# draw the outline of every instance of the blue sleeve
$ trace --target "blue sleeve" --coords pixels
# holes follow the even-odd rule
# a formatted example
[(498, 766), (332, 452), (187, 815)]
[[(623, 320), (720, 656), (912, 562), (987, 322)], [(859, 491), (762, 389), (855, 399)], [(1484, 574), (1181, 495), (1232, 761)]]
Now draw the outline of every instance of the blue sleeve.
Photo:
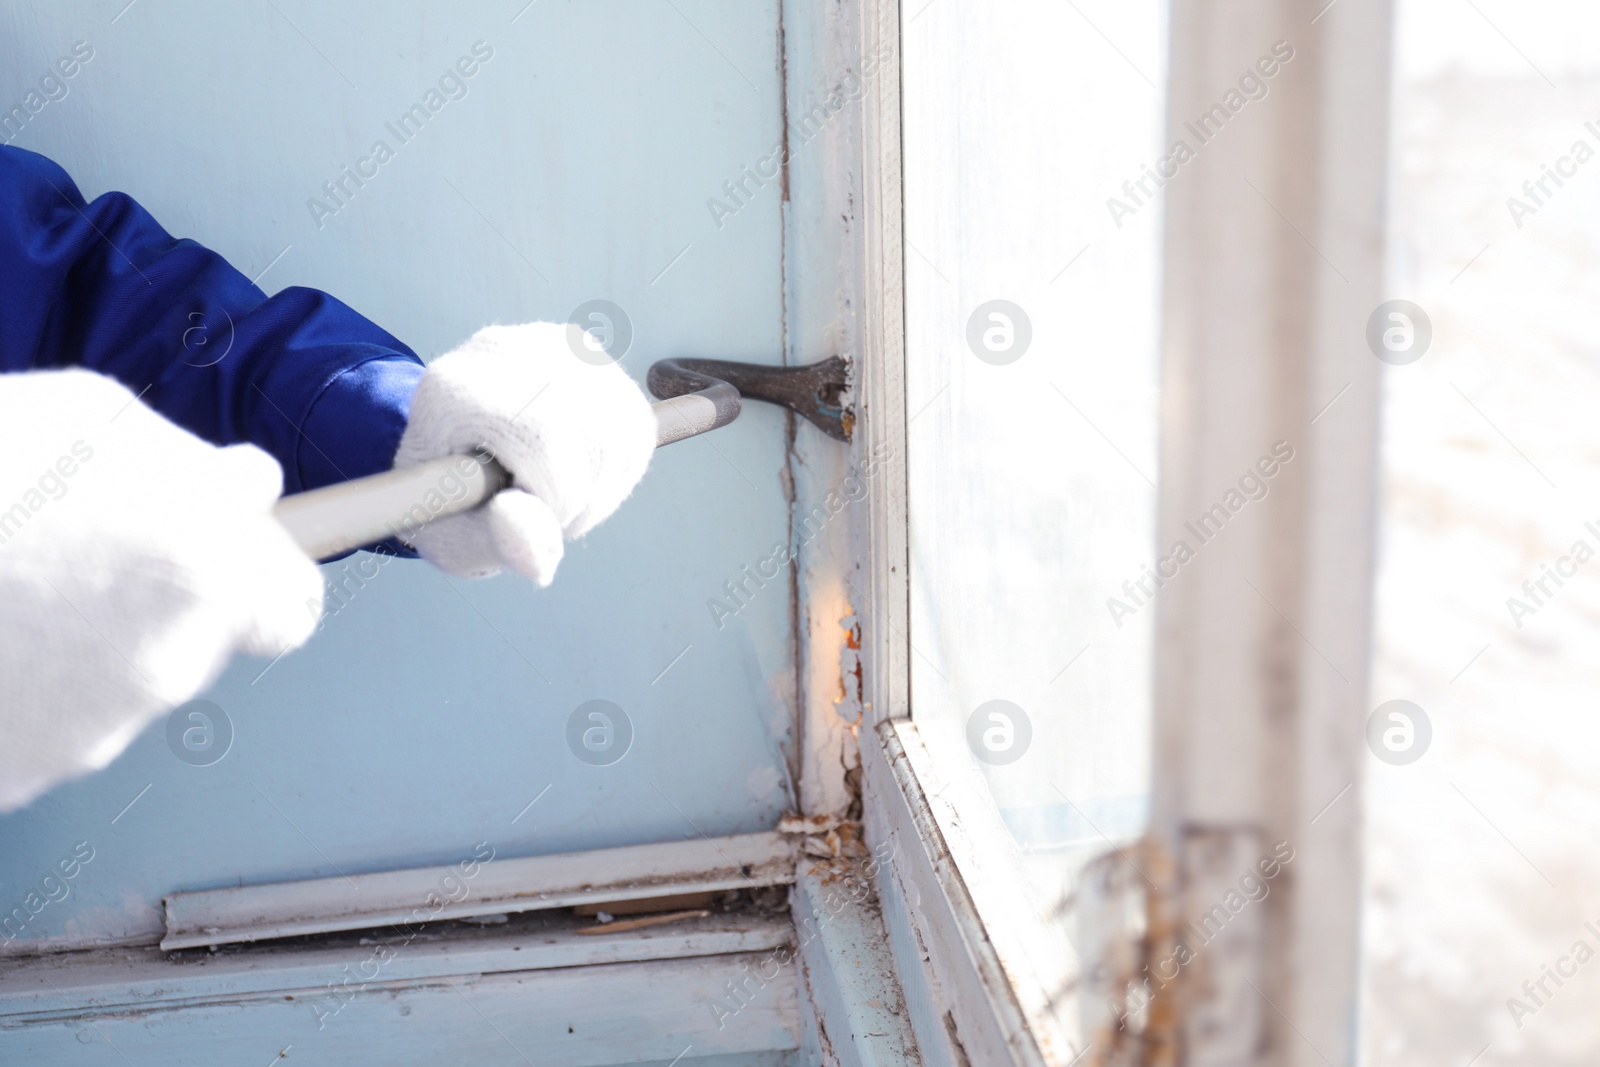
[(286, 494), (388, 470), (407, 420), (411, 395), (425, 368), (403, 343), (331, 296), (308, 288), (291, 287), (270, 298), (220, 256), (189, 239), (175, 239), (126, 194), (112, 192), (87, 203), (64, 170), (41, 155), (0, 145), (0, 372), (80, 365), (117, 379), (172, 421), (214, 444), (253, 443), (276, 457), (283, 469)]

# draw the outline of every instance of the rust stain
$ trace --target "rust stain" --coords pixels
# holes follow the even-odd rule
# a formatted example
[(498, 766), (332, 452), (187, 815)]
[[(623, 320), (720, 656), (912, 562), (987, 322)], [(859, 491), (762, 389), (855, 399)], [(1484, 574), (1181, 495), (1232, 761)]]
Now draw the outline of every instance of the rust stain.
[(1181, 923), (1177, 865), (1162, 844), (1148, 837), (1117, 852), (1104, 855), (1092, 863), (1083, 880), (1085, 896), (1093, 896), (1097, 914), (1092, 920), (1110, 927), (1095, 957), (1088, 961), (1086, 996), (1096, 999), (1106, 1010), (1090, 1029), (1091, 1053), (1084, 1063), (1089, 1067), (1177, 1067), (1182, 1057), (1183, 979), (1170, 980), (1151, 970), (1157, 960), (1169, 959), (1180, 933)]
[(822, 814), (809, 816), (791, 814), (783, 816), (778, 823), (777, 831), (784, 834), (800, 835), (824, 834), (835, 829), (842, 821), (838, 816)]
[(861, 652), (861, 629), (860, 618), (846, 604), (848, 613), (839, 621), (843, 632), (843, 644), (840, 651), (840, 672), (837, 697), (834, 702), (836, 711), (844, 721), (854, 727), (862, 721), (865, 706), (864, 695), (864, 677)]

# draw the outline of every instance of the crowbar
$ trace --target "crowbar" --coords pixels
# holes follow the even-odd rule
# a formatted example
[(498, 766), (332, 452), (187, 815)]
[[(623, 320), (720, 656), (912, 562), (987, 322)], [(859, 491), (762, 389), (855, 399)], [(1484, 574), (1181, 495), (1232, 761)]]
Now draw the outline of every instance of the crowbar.
[[(508, 471), (487, 452), (450, 456), (281, 498), (272, 512), (309, 557), (320, 560), (394, 537), (400, 538), (430, 522), (471, 510), (512, 484)], [(835, 439), (849, 442), (852, 414), (843, 404), (849, 364), (837, 355), (810, 365), (787, 367), (693, 358), (661, 360), (650, 367), (646, 382), (658, 400), (653, 406), (658, 425), (657, 448), (727, 425), (739, 415), (742, 399), (756, 399), (787, 407)]]

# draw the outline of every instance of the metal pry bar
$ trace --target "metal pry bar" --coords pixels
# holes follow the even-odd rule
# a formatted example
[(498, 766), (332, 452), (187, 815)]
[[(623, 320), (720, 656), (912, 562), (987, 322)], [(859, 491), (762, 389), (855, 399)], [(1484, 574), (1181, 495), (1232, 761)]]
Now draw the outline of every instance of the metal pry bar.
[[(310, 558), (322, 559), (396, 536), (403, 541), (426, 523), (474, 509), (511, 484), (510, 474), (491, 456), (481, 453), (446, 457), (285, 497), (274, 506), (273, 514)], [(849, 441), (850, 413), (841, 406), (847, 386), (847, 363), (837, 356), (809, 365), (797, 367), (768, 366), (709, 359), (662, 360), (652, 366), (647, 377), (649, 388), (660, 399), (652, 406), (658, 422), (657, 448), (731, 423), (740, 412), (742, 398), (758, 399), (790, 408), (839, 441)]]
[(852, 418), (842, 404), (848, 385), (848, 363), (836, 355), (809, 365), (781, 367), (711, 359), (690, 358), (661, 360), (651, 366), (646, 381), (653, 394), (664, 399), (706, 390), (714, 383), (731, 385), (740, 398), (757, 399), (784, 406), (806, 418), (830, 437), (849, 443)]

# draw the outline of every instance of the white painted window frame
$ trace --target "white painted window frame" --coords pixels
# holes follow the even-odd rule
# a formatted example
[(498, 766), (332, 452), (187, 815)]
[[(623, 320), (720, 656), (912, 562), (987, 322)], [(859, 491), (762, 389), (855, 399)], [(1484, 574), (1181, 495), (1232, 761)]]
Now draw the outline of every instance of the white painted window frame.
[[(1236, 467), (1241, 441), (1293, 433), (1304, 442), (1303, 482), (1276, 502), (1275, 534), (1197, 562), (1215, 576), (1263, 575), (1262, 600), (1253, 606), (1203, 579), (1159, 607), (1150, 852), (1158, 886), (1143, 903), (1150, 929), (1168, 930), (1210, 899), (1201, 860), (1209, 836), (1241, 854), (1283, 838), (1295, 842), (1297, 861), (1234, 958), (1187, 985), (1132, 1060), (1104, 1046), (1090, 1061), (1346, 1065), (1356, 1061), (1361, 769), (1376, 511), (1377, 362), (1364, 346), (1365, 320), (1382, 298), (1382, 196), (1386, 163), (1391, 19), (1390, 0), (1349, 0), (1324, 7), (1287, 0), (1204, 0), (1172, 5), (1168, 132), (1205, 108), (1241, 67), (1238, 42), (1292, 38), (1308, 70), (1277, 125), (1240, 131), (1260, 196), (1215, 167), (1181, 184), (1167, 202), (1163, 306), (1163, 440), (1159, 514), (1162, 543), (1194, 508), (1204, 477)], [(856, 455), (887, 456), (856, 527), (865, 713), (860, 734), (868, 844), (892, 846), (876, 877), (890, 944), (923, 1060), (930, 1064), (1069, 1064), (1090, 1053), (1085, 1036), (1042, 1016), (1018, 970), (1020, 931), (1007, 919), (1005, 874), (983, 869), (973, 840), (1004, 827), (984, 825), (982, 805), (962, 806), (919, 738), (910, 687), (905, 351), (900, 83), (881, 77), (864, 101), (861, 164), (864, 298), (856, 373)], [(861, 0), (863, 49), (900, 38), (898, 0)], [(1140, 932), (1143, 952), (1158, 953), (1173, 936)], [(1324, 676), (1324, 656), (1345, 665), (1343, 686)], [(1331, 397), (1340, 399), (1337, 418), (1318, 414)], [(1118, 931), (1092, 931), (1109, 944)]]

